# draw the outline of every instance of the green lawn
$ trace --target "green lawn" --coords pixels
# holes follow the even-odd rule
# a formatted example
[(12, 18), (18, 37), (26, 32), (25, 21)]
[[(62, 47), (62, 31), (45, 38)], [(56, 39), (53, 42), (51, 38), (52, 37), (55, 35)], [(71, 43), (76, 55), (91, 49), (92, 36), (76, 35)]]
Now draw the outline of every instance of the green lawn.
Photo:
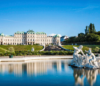
[(33, 47), (35, 51), (39, 51), (39, 50), (43, 49), (43, 46), (37, 45), (0, 45), (0, 52), (4, 52), (8, 50), (9, 47), (13, 47), (15, 51), (28, 51), (29, 49), (29, 52), (32, 48)]
[[(83, 45), (83, 51), (88, 50), (90, 47), (92, 50), (93, 52), (95, 48), (98, 47), (100, 48), (100, 45)], [(62, 47), (66, 49), (74, 50), (73, 47), (73, 46), (78, 47), (80, 46), (78, 45), (63, 45)]]
[(0, 47), (0, 52), (9, 52), (9, 51), (5, 49)]
[(93, 51), (96, 47), (99, 47), (100, 49), (100, 45), (83, 45), (90, 48), (92, 48)]
[[(80, 46), (77, 45), (63, 45), (62, 47), (66, 49), (73, 50), (74, 50), (73, 46), (78, 47)], [(83, 51), (90, 49), (87, 47), (87, 46), (83, 46)]]

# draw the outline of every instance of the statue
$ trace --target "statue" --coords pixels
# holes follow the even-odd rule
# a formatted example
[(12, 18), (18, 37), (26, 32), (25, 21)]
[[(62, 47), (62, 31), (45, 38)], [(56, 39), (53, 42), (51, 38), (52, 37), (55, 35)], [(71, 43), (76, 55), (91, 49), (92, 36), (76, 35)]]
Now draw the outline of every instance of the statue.
[(33, 46), (31, 50), (33, 53), (34, 49)]
[[(72, 66), (78, 67), (83, 68), (81, 67), (88, 68), (94, 68), (92, 69), (97, 68), (99, 68), (98, 62), (96, 60), (95, 55), (91, 52), (91, 48), (90, 47), (88, 51), (85, 51), (88, 53), (85, 55), (82, 50), (83, 46), (81, 45), (77, 48), (78, 47), (73, 47), (74, 49), (73, 59), (71, 65)], [(81, 53), (81, 54), (80, 55), (80, 53)]]

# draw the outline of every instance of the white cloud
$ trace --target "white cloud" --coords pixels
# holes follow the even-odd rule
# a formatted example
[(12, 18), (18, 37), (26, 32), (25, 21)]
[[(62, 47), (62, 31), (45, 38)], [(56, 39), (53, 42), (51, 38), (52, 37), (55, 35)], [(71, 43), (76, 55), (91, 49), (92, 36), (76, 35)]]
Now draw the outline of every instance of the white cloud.
[(49, 34), (49, 36), (53, 36), (57, 34), (51, 33), (53, 34)]
[(53, 36), (58, 35), (61, 37), (61, 34), (57, 34), (51, 33), (53, 34), (49, 34), (49, 36)]
[(93, 9), (100, 8), (100, 6), (89, 6), (85, 7), (77, 9), (72, 9), (78, 12), (88, 10)]

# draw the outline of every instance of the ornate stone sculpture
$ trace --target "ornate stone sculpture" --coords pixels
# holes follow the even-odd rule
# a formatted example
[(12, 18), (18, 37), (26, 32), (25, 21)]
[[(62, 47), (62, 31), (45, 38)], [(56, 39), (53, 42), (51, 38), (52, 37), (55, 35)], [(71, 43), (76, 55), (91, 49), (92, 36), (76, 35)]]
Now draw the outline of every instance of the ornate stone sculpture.
[(33, 46), (31, 50), (33, 53), (34, 49)]
[[(82, 48), (84, 47), (81, 45), (78, 48), (77, 47), (73, 47), (74, 49), (73, 59), (71, 64), (71, 66), (75, 66), (75, 67), (86, 67), (86, 68), (93, 68), (94, 69), (94, 68), (99, 68), (98, 62), (96, 61), (95, 55), (91, 52), (91, 48), (90, 47), (88, 51), (86, 51), (87, 53), (86, 55), (83, 53)], [(81, 54), (78, 53), (81, 53)], [(83, 54), (81, 55), (81, 54)]]

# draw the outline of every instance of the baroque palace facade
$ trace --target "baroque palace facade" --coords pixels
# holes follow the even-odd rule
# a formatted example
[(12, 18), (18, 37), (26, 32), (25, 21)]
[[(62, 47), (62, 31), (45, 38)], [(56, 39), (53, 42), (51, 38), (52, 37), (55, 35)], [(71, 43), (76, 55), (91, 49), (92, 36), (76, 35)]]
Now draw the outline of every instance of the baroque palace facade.
[(51, 36), (47, 36), (47, 34), (43, 32), (39, 32), (35, 33), (33, 30), (29, 30), (26, 32), (21, 32), (17, 31), (16, 34), (15, 32), (13, 36), (9, 35), (11, 36), (5, 36), (2, 32), (0, 35), (0, 45), (27, 45), (31, 44), (31, 45), (35, 44), (46, 45), (51, 44), (60, 45), (60, 39), (59, 35)]

